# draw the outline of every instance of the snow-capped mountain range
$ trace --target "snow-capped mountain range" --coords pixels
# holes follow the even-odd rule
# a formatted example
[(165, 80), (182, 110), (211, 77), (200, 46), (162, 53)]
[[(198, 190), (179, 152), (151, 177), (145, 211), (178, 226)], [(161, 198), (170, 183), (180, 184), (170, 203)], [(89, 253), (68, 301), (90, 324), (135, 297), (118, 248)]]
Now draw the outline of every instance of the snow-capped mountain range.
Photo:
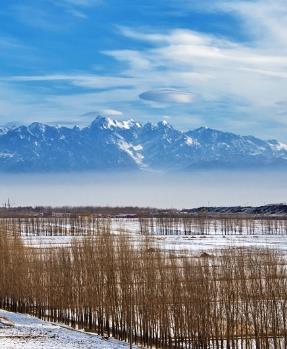
[(34, 123), (28, 126), (8, 126), (0, 129), (0, 171), (11, 172), (83, 171), (90, 170), (105, 171), (146, 169), (172, 171), (179, 170), (189, 170), (204, 168), (230, 168), (287, 167), (287, 145), (274, 140), (265, 141), (251, 136), (240, 136), (235, 134), (207, 128), (200, 128), (184, 132), (177, 130), (165, 121), (156, 124), (148, 123), (143, 124), (132, 120), (123, 121), (113, 120), (106, 117), (98, 116), (88, 127), (80, 128), (76, 126), (72, 128), (56, 126), (50, 126), (39, 123)]

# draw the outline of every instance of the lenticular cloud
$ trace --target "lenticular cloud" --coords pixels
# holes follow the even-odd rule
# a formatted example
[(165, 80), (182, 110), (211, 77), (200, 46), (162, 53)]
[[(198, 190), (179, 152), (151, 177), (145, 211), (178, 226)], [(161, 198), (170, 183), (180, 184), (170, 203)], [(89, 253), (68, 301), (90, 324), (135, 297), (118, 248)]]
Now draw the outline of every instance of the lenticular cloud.
[(147, 91), (139, 95), (140, 98), (144, 100), (162, 103), (177, 103), (184, 104), (191, 103), (193, 100), (193, 94), (189, 92), (172, 89), (169, 89), (165, 88), (163, 89), (159, 89)]

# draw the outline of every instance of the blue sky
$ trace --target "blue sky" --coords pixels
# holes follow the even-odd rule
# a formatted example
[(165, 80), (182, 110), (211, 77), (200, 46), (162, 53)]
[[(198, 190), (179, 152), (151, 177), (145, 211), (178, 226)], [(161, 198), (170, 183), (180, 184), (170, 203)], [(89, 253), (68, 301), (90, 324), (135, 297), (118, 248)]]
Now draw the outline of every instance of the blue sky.
[(140, 121), (157, 121), (166, 119), (178, 128), (187, 129), (205, 126), (268, 138), (276, 138), (287, 142), (287, 9), (285, 0), (200, 0), (18, 0), (2, 2), (0, 13), (0, 124), (15, 120), (26, 124), (35, 121), (70, 124), (87, 124), (97, 113), (117, 118), (133, 118)]

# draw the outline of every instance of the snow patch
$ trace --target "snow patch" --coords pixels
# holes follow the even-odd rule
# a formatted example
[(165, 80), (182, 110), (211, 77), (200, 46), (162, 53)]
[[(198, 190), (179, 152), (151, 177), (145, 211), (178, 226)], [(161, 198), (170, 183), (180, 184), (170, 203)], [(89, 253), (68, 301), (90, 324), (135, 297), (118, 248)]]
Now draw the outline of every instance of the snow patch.
[(191, 137), (187, 136), (185, 139), (185, 143), (188, 145), (194, 145), (196, 143)]
[(141, 124), (137, 122), (136, 122), (132, 119), (123, 121), (119, 120), (114, 120), (110, 118), (106, 118), (106, 121), (103, 127), (107, 129), (110, 128), (114, 128), (127, 129), (127, 130), (133, 127), (141, 128)]
[(277, 144), (271, 143), (269, 143), (272, 149), (276, 151), (287, 151), (287, 144), (286, 144), (279, 142), (275, 143)]
[(137, 164), (142, 166), (144, 157), (142, 153), (141, 152), (143, 148), (141, 145), (139, 145), (135, 146), (123, 140), (121, 140), (117, 143), (121, 150), (122, 150), (129, 154), (129, 156), (133, 158), (133, 159)]
[[(101, 337), (94, 334), (89, 334), (82, 331), (77, 331), (67, 326), (58, 325), (40, 320), (31, 316), (5, 311), (0, 309), (0, 318), (5, 318), (6, 322), (10, 322), (11, 326), (4, 326), (0, 327), (0, 342), (1, 349), (60, 349), (121, 349), (129, 348), (128, 344), (110, 338), (106, 340)], [(137, 347), (133, 346), (134, 349)]]

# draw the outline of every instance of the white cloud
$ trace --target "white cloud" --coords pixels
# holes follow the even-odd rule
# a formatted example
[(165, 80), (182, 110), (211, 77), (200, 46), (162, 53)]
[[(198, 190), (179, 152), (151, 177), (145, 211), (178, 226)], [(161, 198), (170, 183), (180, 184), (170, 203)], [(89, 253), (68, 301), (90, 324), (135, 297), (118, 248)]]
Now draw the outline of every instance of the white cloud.
[(283, 44), (285, 49), (287, 42), (286, 33), (287, 9), (285, 0), (254, 0), (250, 1), (239, 0), (235, 1), (222, 1), (217, 4), (218, 10), (238, 13), (247, 31), (252, 34), (260, 44), (266, 47), (272, 47), (273, 51), (276, 45)]
[(105, 110), (101, 110), (100, 114), (105, 116), (114, 117), (121, 116), (124, 114), (121, 111), (113, 109), (103, 109)]
[(174, 89), (169, 89), (165, 88), (163, 89), (152, 90), (146, 91), (144, 92), (139, 95), (140, 98), (144, 100), (162, 103), (175, 103), (182, 104), (191, 103), (193, 100), (193, 94), (189, 92), (176, 90)]
[(123, 61), (129, 64), (130, 68), (133, 68), (146, 70), (150, 68), (151, 68), (149, 60), (143, 56), (141, 52), (139, 52), (131, 50), (114, 50), (110, 51), (104, 51), (102, 52), (103, 54), (111, 56), (119, 61)]

